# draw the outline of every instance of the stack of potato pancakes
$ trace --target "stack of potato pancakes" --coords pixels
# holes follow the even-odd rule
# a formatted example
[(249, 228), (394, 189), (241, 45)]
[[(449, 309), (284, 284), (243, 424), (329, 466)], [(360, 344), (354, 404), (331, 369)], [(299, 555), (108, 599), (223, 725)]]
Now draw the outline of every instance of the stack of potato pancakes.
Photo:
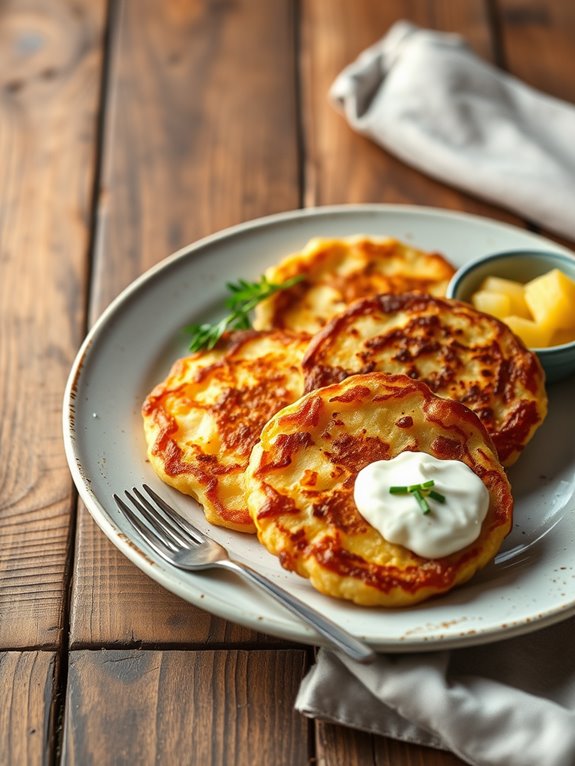
[[(502, 322), (463, 303), (442, 297), (454, 269), (440, 254), (423, 252), (396, 240), (356, 237), (343, 240), (316, 239), (266, 272), (267, 279), (276, 284), (300, 275), (300, 281), (268, 298), (256, 308), (255, 329), (226, 333), (212, 350), (197, 352), (176, 362), (166, 379), (149, 394), (142, 409), (150, 463), (162, 480), (197, 499), (210, 523), (257, 535), (261, 543), (288, 569), (308, 578), (318, 591), (365, 605), (399, 606), (412, 604), (463, 583), (495, 556), (512, 523), (513, 498), (504, 469), (515, 461), (547, 414), (544, 374), (537, 358)], [(437, 458), (462, 461), (482, 480), (490, 495), (490, 505), (476, 541), (443, 558), (424, 558), (399, 545), (390, 543), (360, 515), (353, 500), (356, 474), (371, 462), (390, 459), (405, 451), (425, 452)]]

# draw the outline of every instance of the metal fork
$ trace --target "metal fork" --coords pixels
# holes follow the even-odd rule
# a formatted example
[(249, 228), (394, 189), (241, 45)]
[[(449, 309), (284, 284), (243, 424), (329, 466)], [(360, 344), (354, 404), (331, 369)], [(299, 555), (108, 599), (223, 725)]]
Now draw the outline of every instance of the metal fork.
[(376, 656), (375, 652), (367, 645), (306, 604), (278, 586), (247, 565), (233, 560), (222, 545), (208, 537), (180, 515), (148, 485), (142, 484), (147, 497), (135, 486), (130, 493), (127, 489), (124, 494), (135, 510), (115, 493), (113, 497), (120, 510), (141, 536), (156, 553), (171, 564), (183, 570), (195, 572), (214, 567), (220, 567), (233, 571), (249, 582), (256, 585), (313, 628), (334, 648), (362, 663), (372, 662)]

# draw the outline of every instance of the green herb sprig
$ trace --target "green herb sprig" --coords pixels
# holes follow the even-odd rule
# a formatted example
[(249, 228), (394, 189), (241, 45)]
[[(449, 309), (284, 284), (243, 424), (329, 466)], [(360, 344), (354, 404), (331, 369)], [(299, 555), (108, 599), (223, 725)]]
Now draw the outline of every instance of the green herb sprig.
[(195, 352), (203, 349), (210, 350), (214, 348), (218, 341), (226, 331), (249, 329), (251, 325), (250, 312), (262, 301), (277, 292), (291, 287), (302, 280), (303, 276), (299, 275), (278, 283), (271, 282), (263, 275), (258, 282), (249, 282), (242, 279), (226, 285), (230, 293), (224, 304), (231, 312), (217, 323), (192, 324), (185, 328), (191, 337), (189, 347), (190, 352)]
[(446, 499), (444, 495), (432, 489), (435, 484), (434, 480), (429, 480), (422, 483), (403, 486), (393, 486), (388, 489), (391, 494), (409, 494), (413, 495), (424, 515), (430, 513), (431, 509), (426, 498), (429, 497), (440, 503), (445, 503)]

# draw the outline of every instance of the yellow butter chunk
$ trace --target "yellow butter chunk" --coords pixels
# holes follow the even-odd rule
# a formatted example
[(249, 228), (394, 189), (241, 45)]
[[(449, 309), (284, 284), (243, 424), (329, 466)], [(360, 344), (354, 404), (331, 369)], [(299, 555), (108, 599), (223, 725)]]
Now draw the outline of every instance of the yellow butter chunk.
[(499, 293), (505, 295), (509, 298), (511, 304), (509, 313), (520, 317), (531, 318), (528, 306), (526, 302), (524, 291), (524, 284), (511, 280), (493, 276), (485, 278), (481, 285), (480, 290), (495, 293)]
[(480, 290), (471, 297), (473, 306), (479, 311), (490, 314), (500, 319), (511, 314), (511, 301), (508, 295), (503, 293)]
[(554, 269), (531, 281), (525, 285), (525, 300), (536, 322), (550, 327), (551, 331), (563, 329), (575, 328), (575, 282), (558, 269)]
[(525, 344), (529, 348), (542, 348), (548, 346), (552, 335), (552, 329), (548, 325), (540, 324), (532, 320), (512, 315), (504, 318), (503, 320), (510, 328)]
[(571, 342), (575, 341), (575, 328), (571, 328), (567, 329), (563, 329), (555, 331), (551, 339), (550, 344), (551, 346), (560, 345)]

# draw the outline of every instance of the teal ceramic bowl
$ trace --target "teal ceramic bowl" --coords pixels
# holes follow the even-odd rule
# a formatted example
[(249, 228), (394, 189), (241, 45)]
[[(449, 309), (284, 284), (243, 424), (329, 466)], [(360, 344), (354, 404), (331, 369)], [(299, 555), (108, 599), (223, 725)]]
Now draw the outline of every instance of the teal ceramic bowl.
[[(489, 276), (495, 276), (525, 283), (555, 268), (559, 269), (570, 278), (575, 280), (575, 257), (562, 253), (547, 251), (528, 251), (523, 250), (503, 252), (486, 256), (473, 260), (458, 270), (449, 283), (446, 297), (469, 302), (472, 294), (477, 290), (484, 279)], [(545, 371), (547, 382), (553, 382), (575, 374), (575, 341), (547, 348), (538, 348), (532, 349), (538, 356)], [(575, 313), (575, 304), (572, 311)]]

